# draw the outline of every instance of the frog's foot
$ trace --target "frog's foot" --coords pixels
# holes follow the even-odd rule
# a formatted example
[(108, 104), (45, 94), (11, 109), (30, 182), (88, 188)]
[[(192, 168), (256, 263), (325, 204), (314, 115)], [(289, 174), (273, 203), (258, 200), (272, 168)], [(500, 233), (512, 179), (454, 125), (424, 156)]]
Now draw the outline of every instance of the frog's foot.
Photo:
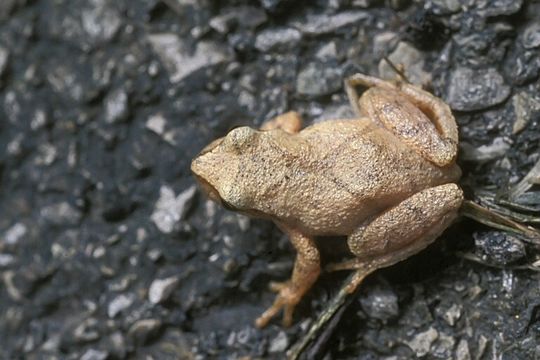
[(331, 263), (325, 266), (324, 270), (327, 272), (331, 272), (347, 270), (355, 270), (361, 268), (364, 263), (355, 258), (351, 259), (348, 259), (341, 262), (333, 263)]
[[(453, 166), (457, 154), (458, 134), (457, 125), (450, 108), (443, 100), (416, 86), (405, 82), (393, 82), (387, 81), (363, 74), (355, 74), (345, 79), (345, 87), (350, 103), (359, 117), (366, 117), (390, 131), (429, 161), (440, 167)], [(369, 88), (359, 97), (355, 86), (361, 86)]]
[(292, 323), (294, 309), (302, 297), (305, 290), (296, 288), (291, 282), (287, 281), (288, 282), (272, 282), (269, 287), (273, 291), (278, 293), (274, 302), (256, 321), (256, 326), (260, 328), (265, 327), (273, 317), (274, 317), (283, 309), (284, 313), (283, 318), (283, 327), (289, 327)]
[(297, 255), (291, 279), (289, 281), (281, 283), (270, 283), (270, 289), (278, 293), (274, 302), (256, 321), (257, 327), (263, 327), (282, 310), (284, 311), (283, 322), (283, 326), (291, 326), (294, 309), (305, 293), (307, 292), (318, 277), (320, 272), (320, 259), (319, 252), (312, 238), (301, 233), (296, 230), (287, 227), (282, 224), (277, 225), (289, 235), (291, 242), (297, 251)]
[(268, 120), (261, 125), (260, 130), (266, 131), (276, 129), (281, 129), (286, 132), (292, 134), (298, 133), (301, 129), (302, 125), (302, 119), (300, 113), (293, 111), (291, 111), (280, 115), (272, 119)]
[(377, 269), (378, 262), (376, 258), (374, 261), (368, 261), (356, 258), (346, 260), (336, 263), (331, 263), (326, 266), (324, 270), (328, 272), (340, 271), (345, 270), (356, 270), (356, 275), (352, 278), (347, 286), (346, 290), (350, 293), (354, 292), (358, 286), (362, 283), (365, 278), (366, 277)]

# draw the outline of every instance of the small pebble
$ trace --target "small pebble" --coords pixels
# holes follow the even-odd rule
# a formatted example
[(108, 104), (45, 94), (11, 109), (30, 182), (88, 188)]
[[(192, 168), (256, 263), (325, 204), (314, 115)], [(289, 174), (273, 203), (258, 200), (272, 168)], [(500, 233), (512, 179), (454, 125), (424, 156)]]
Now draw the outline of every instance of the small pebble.
[(507, 99), (510, 94), (510, 88), (496, 69), (490, 68), (479, 70), (475, 70), (464, 67), (459, 67), (451, 72), (446, 100), (452, 109), (460, 111), (472, 111), (484, 109), (500, 103)]
[(342, 88), (342, 74), (340, 69), (327, 63), (317, 62), (312, 62), (305, 66), (298, 75), (296, 85), (297, 92), (302, 95), (313, 96), (319, 96), (331, 94)]
[(268, 351), (271, 353), (282, 353), (286, 350), (289, 345), (289, 339), (287, 335), (284, 331), (280, 331), (277, 336), (273, 339), (271, 340)]
[(80, 358), (80, 360), (105, 360), (108, 358), (109, 354), (108, 352), (94, 349), (89, 349), (85, 351), (85, 352)]
[(135, 300), (134, 294), (121, 294), (116, 297), (109, 303), (107, 313), (109, 318), (113, 318), (117, 316), (121, 311), (125, 310), (131, 306)]
[(428, 354), (430, 351), (432, 344), (438, 339), (439, 335), (438, 331), (435, 328), (431, 327), (429, 329), (421, 333), (416, 334), (412, 339), (406, 343), (416, 355), (418, 357), (422, 357)]
[(526, 256), (526, 250), (523, 242), (514, 237), (503, 232), (495, 231), (480, 233), (473, 234), (475, 240), (476, 252), (483, 260), (496, 265), (508, 265), (516, 262), (522, 259)]
[(163, 185), (160, 190), (160, 196), (155, 205), (155, 208), (151, 216), (151, 219), (162, 233), (171, 233), (178, 222), (183, 219), (191, 204), (196, 192), (196, 186), (192, 186), (185, 190), (177, 196), (175, 194), (173, 189), (168, 186)]
[(155, 279), (151, 284), (149, 290), (148, 296), (151, 303), (156, 304), (166, 301), (170, 296), (175, 289), (178, 284), (179, 279), (174, 276), (163, 279)]
[(162, 322), (157, 319), (144, 319), (137, 321), (129, 328), (128, 335), (132, 339), (139, 344), (145, 344), (153, 337), (158, 333), (162, 326)]

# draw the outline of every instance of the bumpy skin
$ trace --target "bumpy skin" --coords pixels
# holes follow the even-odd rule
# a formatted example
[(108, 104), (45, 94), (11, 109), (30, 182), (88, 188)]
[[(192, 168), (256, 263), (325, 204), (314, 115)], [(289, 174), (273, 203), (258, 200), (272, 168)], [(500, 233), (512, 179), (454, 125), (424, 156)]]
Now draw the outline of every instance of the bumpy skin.
[[(457, 147), (457, 127), (448, 107), (439, 99), (412, 85), (388, 82), (359, 74), (347, 80), (346, 87), (360, 118), (351, 120), (334, 120), (316, 124), (300, 131), (300, 119), (297, 113), (287, 113), (263, 125), (264, 132), (242, 127), (233, 130), (226, 136), (211, 143), (192, 161), (192, 170), (209, 196), (230, 209), (273, 220), (290, 238), (298, 253), (291, 281), (271, 286), (279, 293), (274, 303), (256, 322), (262, 327), (281, 310), (285, 309), (284, 324), (291, 324), (293, 308), (316, 280), (320, 271), (319, 253), (313, 241), (313, 236), (347, 235), (350, 249), (357, 259), (333, 265), (333, 269), (365, 268), (365, 275), (374, 270), (397, 262), (421, 250), (434, 240), (455, 218), (462, 201), (462, 191), (454, 184), (462, 174), (455, 162)], [(371, 87), (358, 101), (352, 89), (356, 84)]]

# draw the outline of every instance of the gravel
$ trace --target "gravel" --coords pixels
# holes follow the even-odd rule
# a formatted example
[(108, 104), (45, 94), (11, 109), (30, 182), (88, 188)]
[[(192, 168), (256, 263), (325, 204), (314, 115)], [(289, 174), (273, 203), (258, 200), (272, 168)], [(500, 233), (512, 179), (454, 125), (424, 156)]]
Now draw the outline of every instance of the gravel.
[(312, 97), (321, 96), (331, 94), (341, 89), (343, 79), (341, 70), (332, 66), (330, 63), (316, 62), (308, 63), (299, 73), (296, 83), (296, 90), (300, 95), (304, 95)]
[(443, 15), (444, 13), (445, 15), (452, 14), (458, 12), (461, 8), (461, 4), (459, 0), (430, 0), (432, 1), (428, 1), (429, 7), (433, 7), (433, 11), (437, 14)]
[(468, 342), (464, 339), (462, 339), (458, 344), (457, 348), (456, 349), (455, 356), (456, 360), (470, 360), (472, 359), (470, 354)]
[(0, 47), (0, 76), (2, 76), (7, 68), (9, 56), (9, 50), (3, 47)]
[[(273, 0), (218, 2), (207, 0), (5, 0), (0, 2), (0, 141), (0, 329), (0, 358), (127, 359), (284, 358), (287, 350), (306, 333), (309, 324), (322, 311), (346, 275), (325, 273), (295, 311), (293, 327), (282, 329), (277, 318), (266, 329), (257, 329), (252, 322), (274, 299), (267, 282), (287, 280), (295, 257), (287, 238), (268, 221), (237, 216), (199, 194), (190, 171), (190, 160), (213, 140), (239, 125), (258, 126), (265, 120), (289, 110), (299, 111), (307, 125), (334, 118), (354, 118), (343, 89), (343, 78), (355, 72), (395, 77), (382, 59), (386, 55), (410, 77), (450, 103), (459, 125), (461, 182), (469, 199), (480, 189), (501, 191), (517, 183), (540, 161), (539, 106), (540, 47), (538, 37), (538, 2), (501, 0), (458, 1), (354, 0), (311, 1)], [(316, 358), (406, 360), (414, 357), (470, 359), (499, 358), (533, 359), (537, 357), (538, 317), (534, 309), (540, 296), (535, 272), (508, 268), (530, 266), (538, 256), (538, 249), (514, 237), (462, 220), (422, 253), (369, 277), (334, 328), (324, 329), (331, 338), (310, 349)], [(324, 263), (346, 256), (343, 238), (320, 239)], [(527, 182), (516, 198), (522, 205), (538, 206), (538, 190)], [(475, 254), (485, 265), (458, 258), (462, 252)]]
[(480, 9), (479, 14), (488, 17), (492, 17), (504, 15), (511, 15), (516, 13), (520, 10), (523, 5), (524, 1), (522, 0), (484, 0), (479, 2), (478, 7)]
[(491, 161), (492, 160), (497, 159), (503, 156), (511, 149), (511, 145), (507, 139), (501, 137), (502, 138), (495, 138), (491, 144), (482, 145), (476, 148), (465, 142), (460, 143), (460, 148), (462, 151), (462, 159), (465, 160), (479, 162)]
[(80, 360), (105, 360), (109, 357), (109, 353), (108, 352), (94, 349), (89, 349), (81, 356)]
[(493, 233), (475, 233), (475, 239), (476, 251), (481, 258), (489, 263), (502, 266), (511, 264), (523, 260), (526, 255), (526, 251), (524, 243), (517, 238), (501, 232), (497, 232)]
[(15, 262), (15, 258), (14, 256), (10, 254), (6, 254), (0, 253), (0, 268), (5, 268), (11, 265)]
[(74, 226), (78, 224), (82, 218), (83, 214), (76, 208), (72, 205), (67, 202), (61, 202), (46, 206), (42, 208), (40, 214), (43, 220), (53, 225), (68, 226)]
[(114, 7), (107, 6), (107, 0), (92, 0), (87, 2), (90, 6), (82, 10), (81, 17), (82, 28), (93, 44), (96, 45), (108, 42), (113, 39), (119, 30), (122, 24), (122, 20), (120, 14)]
[(289, 340), (287, 335), (284, 331), (280, 331), (277, 336), (273, 339), (271, 341), (269, 347), (269, 353), (282, 353), (286, 350), (287, 350), (289, 344)]
[(437, 330), (432, 327), (423, 332), (417, 333), (412, 339), (406, 343), (411, 349), (417, 357), (422, 357), (428, 354), (430, 351), (432, 344), (439, 338), (439, 334)]
[(522, 40), (523, 46), (527, 49), (535, 48), (540, 47), (540, 24), (538, 23), (531, 23), (523, 32)]
[(135, 300), (134, 294), (121, 294), (114, 298), (108, 305), (107, 310), (107, 314), (109, 318), (113, 318), (117, 316), (121, 312), (125, 310), (131, 306)]
[(448, 88), (446, 100), (452, 109), (460, 111), (472, 111), (484, 109), (502, 102), (507, 99), (510, 94), (510, 87), (506, 85), (502, 76), (496, 69), (490, 68), (477, 71), (473, 69), (460, 67), (451, 72)]
[(136, 322), (129, 328), (128, 335), (131, 339), (137, 343), (142, 344), (146, 343), (153, 337), (158, 333), (162, 326), (162, 322), (157, 319), (143, 319)]
[(269, 29), (260, 32), (255, 39), (255, 47), (262, 52), (275, 51), (284, 51), (294, 49), (300, 42), (302, 38), (302, 33), (294, 28), (288, 27), (279, 27), (281, 28)]
[(442, 316), (445, 321), (451, 326), (454, 326), (461, 316), (463, 310), (461, 305), (453, 303), (447, 310), (446, 310)]
[(231, 51), (227, 47), (222, 45), (217, 42), (203, 41), (199, 41), (192, 52), (188, 43), (180, 38), (176, 34), (168, 33), (161, 33), (149, 35), (148, 40), (168, 71), (170, 80), (173, 84), (179, 82), (196, 71), (206, 67), (219, 64), (231, 60)]
[(514, 109), (515, 117), (515, 121), (512, 128), (512, 132), (516, 134), (522, 131), (526, 127), (536, 114), (540, 113), (540, 101), (532, 96), (526, 91), (521, 92), (516, 94), (512, 97), (512, 101)]
[(239, 7), (234, 7), (229, 9), (224, 13), (210, 19), (209, 24), (210, 27), (220, 33), (225, 34), (230, 32), (232, 28), (239, 27), (253, 29), (266, 22), (267, 20), (267, 16), (264, 10), (250, 6), (243, 6)]
[(170, 296), (177, 286), (179, 281), (178, 277), (171, 277), (163, 279), (155, 279), (151, 284), (149, 289), (148, 296), (150, 302), (156, 304), (166, 301)]
[(192, 186), (185, 190), (177, 196), (175, 194), (173, 189), (165, 185), (160, 188), (160, 197), (156, 203), (154, 212), (152, 214), (151, 218), (158, 228), (158, 229), (164, 233), (171, 233), (174, 229), (175, 225), (181, 220), (182, 220), (187, 212), (196, 192), (196, 187)]
[(167, 121), (163, 114), (159, 113), (149, 117), (146, 123), (146, 128), (151, 131), (152, 131), (159, 135), (163, 135), (167, 122)]
[(327, 14), (309, 15), (304, 19), (294, 22), (293, 21), (293, 26), (300, 30), (303, 33), (307, 35), (321, 35), (336, 31), (341, 28), (353, 25), (358, 25), (363, 20), (368, 19), (368, 14), (363, 11), (350, 11), (333, 15)]
[(105, 100), (105, 120), (109, 123), (114, 123), (122, 121), (129, 117), (129, 111), (128, 96), (125, 90), (121, 89), (112, 91)]
[(27, 228), (24, 224), (20, 223), (16, 223), (7, 229), (2, 238), (5, 244), (9, 245), (13, 245), (17, 244), (22, 237), (28, 232)]
[(398, 301), (397, 295), (391, 289), (375, 288), (367, 292), (365, 295), (360, 298), (362, 308), (368, 317), (385, 321), (387, 321), (398, 316), (399, 312)]

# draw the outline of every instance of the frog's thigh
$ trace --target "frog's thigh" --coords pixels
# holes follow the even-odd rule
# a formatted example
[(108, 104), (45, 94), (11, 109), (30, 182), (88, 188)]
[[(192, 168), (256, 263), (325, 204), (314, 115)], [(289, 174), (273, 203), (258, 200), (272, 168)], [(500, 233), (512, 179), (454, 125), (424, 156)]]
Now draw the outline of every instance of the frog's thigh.
[(386, 128), (400, 139), (418, 152), (429, 161), (439, 166), (446, 166), (453, 163), (457, 154), (457, 145), (458, 141), (457, 126), (448, 106), (441, 100), (422, 90), (411, 85), (401, 84), (401, 89), (392, 89), (380, 87), (374, 87), (367, 90), (359, 100), (359, 105), (363, 112), (367, 114), (369, 118)]
[(274, 118), (269, 120), (265, 121), (260, 128), (260, 130), (266, 130), (281, 129), (289, 133), (293, 134), (299, 132), (302, 126), (302, 119), (299, 113), (294, 111), (290, 111)]
[(376, 218), (369, 224), (358, 229), (348, 237), (348, 244), (351, 251), (357, 256), (356, 263), (370, 263), (369, 267), (373, 269), (392, 265), (420, 251), (434, 241), (452, 221), (456, 218), (463, 199), (463, 194), (460, 188), (455, 184), (446, 184), (423, 190), (405, 200)]

